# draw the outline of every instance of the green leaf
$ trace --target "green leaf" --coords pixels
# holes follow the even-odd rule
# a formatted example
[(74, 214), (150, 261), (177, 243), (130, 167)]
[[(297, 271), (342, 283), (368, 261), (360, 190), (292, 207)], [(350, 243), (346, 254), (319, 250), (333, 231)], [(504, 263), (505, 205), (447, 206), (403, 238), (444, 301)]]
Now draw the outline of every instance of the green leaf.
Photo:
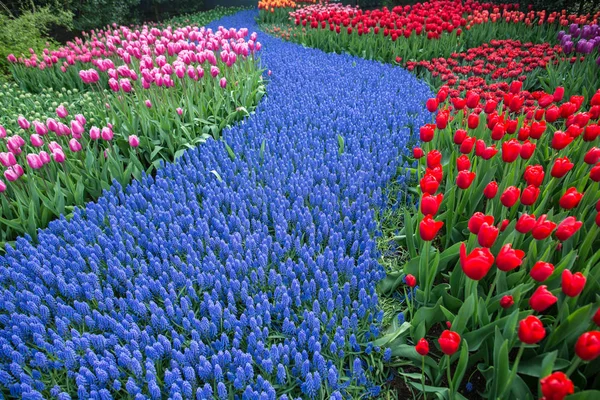
[(259, 157), (261, 164), (264, 162), (264, 158), (265, 148), (266, 143), (265, 139), (263, 139), (261, 144), (259, 153)]
[(580, 308), (579, 308), (571, 313), (563, 322), (562, 320), (558, 327), (552, 331), (545, 346), (545, 351), (552, 349), (560, 343), (567, 341), (568, 338), (575, 335), (579, 335), (585, 331), (591, 318), (593, 304), (589, 304)]
[(402, 325), (392, 332), (387, 334), (372, 342), (372, 345), (375, 346), (382, 347), (391, 342), (401, 335), (406, 332), (410, 329), (411, 325), (410, 323), (405, 321)]
[(337, 135), (338, 145), (338, 154), (340, 154), (341, 155), (344, 151), (344, 144), (345, 146), (344, 138), (339, 134)]
[(469, 355), (468, 350), (468, 345), (467, 343), (463, 338), (459, 360), (456, 367), (452, 381), (454, 388), (459, 388), (465, 374), (468, 362)]
[(404, 210), (404, 219), (406, 236), (405, 238), (410, 257), (416, 257), (417, 253), (416, 251), (415, 236), (413, 230), (413, 224), (411, 215), (408, 209), (406, 207)]
[(518, 369), (518, 373), (538, 378), (538, 379), (548, 375), (555, 370), (562, 370), (570, 365), (570, 361), (563, 359), (557, 359), (557, 352), (556, 350), (549, 353), (544, 353), (532, 358), (522, 360), (519, 364)]
[(471, 294), (465, 301), (461, 307), (456, 317), (452, 322), (452, 330), (460, 334), (462, 334), (466, 327), (467, 322), (471, 319), (474, 311), (475, 299), (474, 294)]
[(600, 399), (600, 391), (598, 390), (585, 390), (587, 391), (582, 391), (566, 397), (566, 400), (596, 400)]
[(231, 160), (234, 161), (236, 157), (235, 154), (230, 146), (225, 142), (223, 142), (227, 151), (228, 154)]
[(214, 176), (215, 174), (215, 176), (219, 182), (222, 182), (222, 179), (219, 174), (216, 170), (212, 170), (210, 171)]

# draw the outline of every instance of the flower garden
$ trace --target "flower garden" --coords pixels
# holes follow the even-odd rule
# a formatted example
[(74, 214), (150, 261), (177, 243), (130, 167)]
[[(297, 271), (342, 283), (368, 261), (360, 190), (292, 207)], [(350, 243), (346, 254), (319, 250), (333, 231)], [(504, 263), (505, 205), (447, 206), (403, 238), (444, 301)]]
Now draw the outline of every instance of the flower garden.
[(224, 9), (137, 26), (108, 26), (87, 32), (63, 45), (8, 57), (10, 77), (0, 85), (0, 244), (0, 398), (45, 399), (503, 399), (600, 399), (600, 12), (583, 14), (529, 9), (517, 5), (442, 0), (365, 10), (335, 3), (260, 0), (257, 10)]

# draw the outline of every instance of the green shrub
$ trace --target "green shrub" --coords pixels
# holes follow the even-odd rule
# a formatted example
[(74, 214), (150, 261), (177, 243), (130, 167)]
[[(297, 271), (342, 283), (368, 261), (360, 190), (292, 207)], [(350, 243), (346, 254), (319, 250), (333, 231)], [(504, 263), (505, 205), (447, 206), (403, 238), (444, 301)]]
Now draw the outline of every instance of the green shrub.
[(0, 73), (6, 73), (8, 64), (7, 56), (14, 53), (17, 57), (21, 54), (29, 54), (29, 49), (31, 48), (38, 52), (42, 51), (48, 43), (53, 41), (47, 37), (50, 28), (54, 25), (63, 26), (68, 28), (72, 28), (72, 14), (67, 11), (56, 11), (47, 6), (39, 9), (23, 11), (17, 18), (6, 9), (4, 13), (0, 13), (0, 44)]

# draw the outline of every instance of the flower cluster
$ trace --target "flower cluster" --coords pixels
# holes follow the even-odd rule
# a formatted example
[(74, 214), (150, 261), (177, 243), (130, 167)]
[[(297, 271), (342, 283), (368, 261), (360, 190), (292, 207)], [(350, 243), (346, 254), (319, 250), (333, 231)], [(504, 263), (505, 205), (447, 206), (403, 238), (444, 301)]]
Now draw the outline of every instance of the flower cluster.
[[(381, 318), (375, 286), (385, 274), (377, 262), (375, 210), (385, 205), (384, 187), (402, 165), (401, 156), (410, 138), (410, 126), (421, 126), (429, 116), (423, 105), (430, 95), (428, 87), (405, 71), (346, 56), (332, 55), (267, 38), (262, 60), (271, 70), (268, 97), (245, 122), (224, 131), (225, 142), (210, 140), (198, 148), (185, 152), (177, 162), (163, 166), (154, 178), (146, 175), (123, 190), (117, 187), (67, 220), (56, 221), (38, 235), (39, 245), (22, 238), (1, 259), (0, 381), (13, 397), (32, 398), (157, 398), (227, 398), (267, 399), (359, 397), (366, 389), (374, 395), (380, 390), (364, 360), (385, 351), (368, 343), (378, 336)], [(254, 13), (248, 11), (220, 21), (230, 26), (253, 26)], [(399, 91), (413, 93), (410, 98), (396, 95)], [(355, 84), (358, 75), (364, 84)]]
[[(577, 24), (570, 24), (568, 32), (562, 31), (559, 32), (557, 37), (561, 44), (564, 52), (568, 55), (574, 51), (586, 55), (596, 52), (596, 53), (600, 52), (600, 28), (599, 24), (585, 25), (581, 27)], [(600, 67), (600, 54), (596, 60), (596, 64)]]
[[(465, 98), (450, 97), (448, 87), (442, 87), (435, 98), (428, 99), (426, 107), (436, 113), (435, 122), (420, 127), (420, 136), (424, 149), (418, 147), (413, 150), (423, 172), (419, 182), (422, 195), (419, 207), (418, 228), (423, 247), (416, 277), (424, 291), (418, 294), (424, 304), (429, 304), (433, 283), (429, 261), (430, 241), (442, 242), (441, 257), (449, 257), (457, 251), (458, 261), (448, 278), (452, 295), (463, 298), (461, 309), (471, 302), (479, 302), (483, 308), (484, 324), (477, 317), (459, 328), (468, 343), (490, 324), (501, 321), (505, 309), (516, 321), (520, 311), (525, 311), (516, 332), (521, 343), (513, 368), (513, 376), (526, 347), (547, 340), (539, 357), (556, 347), (561, 341), (571, 349), (573, 371), (581, 360), (590, 361), (600, 356), (600, 332), (591, 330), (598, 285), (587, 278), (598, 273), (594, 252), (600, 244), (597, 233), (600, 226), (600, 201), (597, 188), (600, 181), (600, 150), (597, 146), (600, 134), (600, 89), (585, 104), (583, 96), (564, 97), (564, 90), (561, 86), (553, 93), (535, 93), (532, 105), (526, 105), (521, 81), (512, 81), (500, 105), (490, 96), (482, 96), (474, 91), (468, 91)], [(572, 382), (563, 376), (560, 394), (552, 398), (562, 399), (574, 390)], [(438, 342), (446, 355), (457, 351), (460, 339), (452, 341), (452, 352), (447, 351), (450, 332)], [(568, 321), (570, 309), (583, 309), (577, 328)], [(540, 318), (530, 312), (554, 320), (554, 329), (548, 334)], [(503, 398), (511, 389), (492, 389), (490, 396)], [(540, 382), (544, 391), (555, 384), (551, 375)], [(558, 337), (567, 327), (575, 332), (567, 339)], [(494, 387), (501, 375), (490, 375), (488, 381)], [(478, 282), (486, 282), (483, 294), (478, 292)], [(515, 340), (509, 336), (506, 345), (510, 349)], [(528, 397), (514, 391), (516, 398)], [(466, 229), (464, 238), (458, 228)], [(493, 297), (497, 304), (489, 304)]]

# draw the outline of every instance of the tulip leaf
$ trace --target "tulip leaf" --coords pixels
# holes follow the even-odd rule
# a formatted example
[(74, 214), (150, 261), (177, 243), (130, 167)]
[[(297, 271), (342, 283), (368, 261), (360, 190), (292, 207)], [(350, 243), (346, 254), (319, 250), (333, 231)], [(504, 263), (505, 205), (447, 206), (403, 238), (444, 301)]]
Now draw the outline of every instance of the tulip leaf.
[(490, 398), (496, 398), (501, 395), (508, 383), (510, 372), (508, 354), (509, 351), (508, 346), (508, 340), (505, 340), (497, 326), (496, 328), (494, 346), (494, 362), (495, 372), (492, 391)]
[(584, 391), (581, 391), (566, 397), (566, 400), (595, 400), (600, 399), (600, 391), (598, 390), (588, 390)]
[(555, 348), (555, 346), (562, 342), (567, 342), (571, 337), (578, 336), (586, 330), (590, 320), (593, 311), (592, 308), (593, 304), (588, 304), (585, 306), (581, 307), (574, 311), (553, 330), (549, 337), (545, 346), (545, 351)]
[[(412, 360), (420, 365), (422, 361), (423, 357), (415, 351), (415, 347), (407, 344), (391, 345), (392, 355), (394, 357), (398, 357)], [(425, 364), (433, 368), (439, 368), (436, 362), (430, 357), (425, 357)]]
[(372, 345), (375, 346), (381, 347), (391, 342), (401, 335), (409, 330), (412, 325), (408, 322), (404, 322), (397, 328), (392, 332), (383, 336), (376, 340), (372, 342)]
[(340, 155), (344, 153), (345, 144), (344, 139), (340, 134), (337, 135), (338, 145), (338, 154), (340, 154)]
[(415, 237), (413, 229), (413, 223), (411, 215), (406, 207), (404, 210), (404, 225), (406, 236), (405, 241), (406, 239), (406, 244), (411, 258), (416, 257), (417, 253), (416, 250)]
[(459, 388), (465, 374), (468, 362), (469, 355), (468, 350), (468, 346), (467, 342), (463, 338), (459, 359), (454, 372), (454, 376), (452, 378), (453, 388)]
[(230, 146), (225, 142), (223, 142), (229, 157), (232, 161), (234, 161), (236, 157), (234, 152)]
[(530, 376), (537, 378), (541, 378), (548, 375), (555, 370), (561, 370), (566, 368), (570, 365), (570, 361), (568, 360), (557, 358), (558, 353), (556, 350), (551, 352), (541, 354), (532, 358), (524, 359), (519, 363), (518, 369), (518, 373)]
[(467, 322), (471, 320), (474, 311), (475, 305), (475, 299), (474, 294), (471, 294), (464, 302), (456, 316), (452, 322), (452, 330), (460, 334), (461, 335), (466, 327)]

